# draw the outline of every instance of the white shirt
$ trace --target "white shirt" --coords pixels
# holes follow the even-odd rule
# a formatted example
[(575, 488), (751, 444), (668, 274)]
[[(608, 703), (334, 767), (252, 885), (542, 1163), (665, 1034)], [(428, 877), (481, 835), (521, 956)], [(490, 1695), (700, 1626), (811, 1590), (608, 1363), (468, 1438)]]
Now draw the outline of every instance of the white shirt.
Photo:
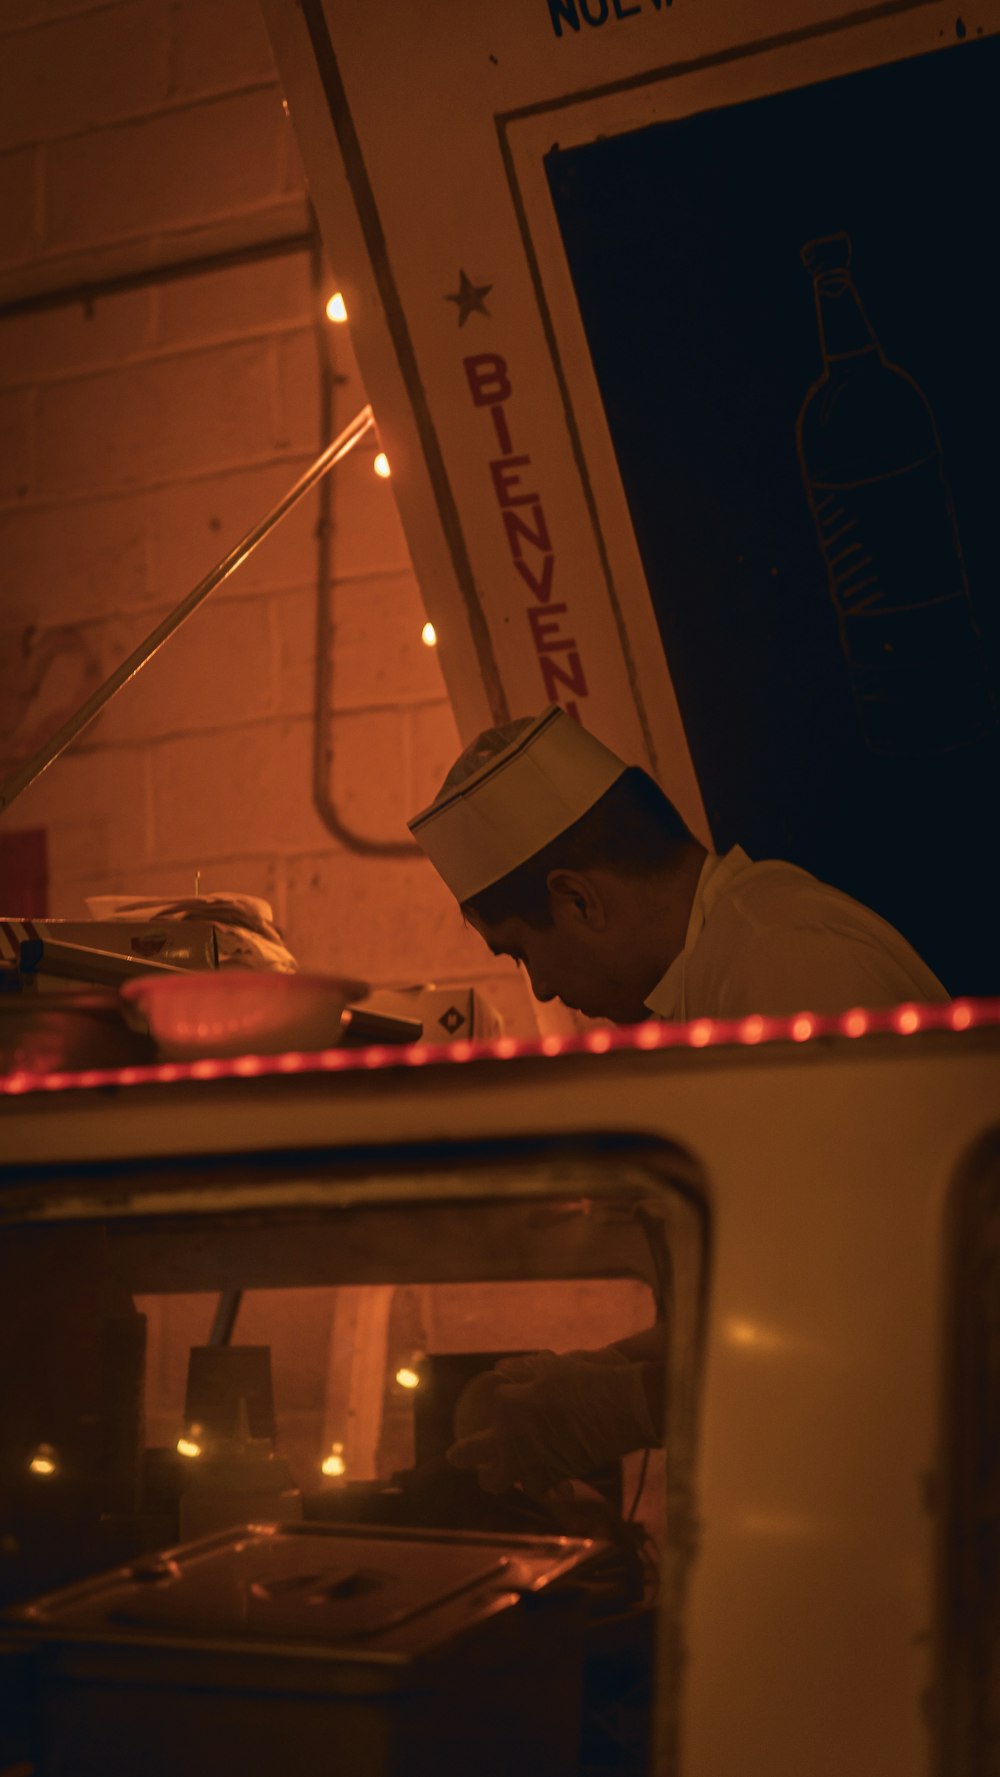
[(793, 865), (779, 861), (752, 862), (738, 845), (724, 855), (708, 854), (694, 894), (684, 947), (646, 1001), (649, 1010), (665, 1020), (687, 1020), (703, 1016), (729, 1018), (758, 1013), (780, 1016), (802, 1011), (831, 1014), (857, 1007), (887, 1007), (904, 1001), (941, 1002), (950, 998), (941, 983), (900, 934), (873, 911)]

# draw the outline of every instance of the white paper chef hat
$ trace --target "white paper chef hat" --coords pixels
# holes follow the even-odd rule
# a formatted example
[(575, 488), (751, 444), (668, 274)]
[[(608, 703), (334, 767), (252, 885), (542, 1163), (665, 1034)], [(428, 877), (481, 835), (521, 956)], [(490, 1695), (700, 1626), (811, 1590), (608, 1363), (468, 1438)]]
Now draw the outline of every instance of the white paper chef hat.
[[(552, 706), (537, 718), (486, 733), (467, 751), (433, 802), (408, 823), (410, 831), (456, 898), (463, 902), (494, 883), (527, 860), (586, 813), (625, 771), (625, 763), (558, 706)], [(451, 781), (462, 765), (472, 764), (472, 773), (458, 782)]]

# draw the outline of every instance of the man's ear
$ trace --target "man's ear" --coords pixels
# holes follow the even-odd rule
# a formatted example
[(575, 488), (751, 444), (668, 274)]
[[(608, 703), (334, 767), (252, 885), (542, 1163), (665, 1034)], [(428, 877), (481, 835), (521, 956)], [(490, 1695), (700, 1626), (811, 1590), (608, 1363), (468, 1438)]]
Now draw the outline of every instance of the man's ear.
[(594, 878), (587, 872), (558, 869), (549, 873), (546, 884), (548, 890), (553, 920), (557, 925), (572, 927), (583, 925), (594, 931), (604, 930), (607, 920), (607, 910), (604, 899)]

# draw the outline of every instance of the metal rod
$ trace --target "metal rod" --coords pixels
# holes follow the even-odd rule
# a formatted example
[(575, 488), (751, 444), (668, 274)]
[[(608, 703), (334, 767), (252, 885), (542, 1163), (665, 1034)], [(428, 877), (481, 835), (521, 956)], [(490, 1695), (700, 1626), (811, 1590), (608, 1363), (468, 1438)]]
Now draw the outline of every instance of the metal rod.
[(113, 696), (135, 675), (216, 587), (238, 568), (281, 519), (374, 425), (372, 408), (367, 404), (326, 448), (287, 493), (220, 563), (167, 615), (27, 763), (21, 766), (0, 787), (0, 814), (70, 745), (86, 726), (96, 718)]
[(243, 1294), (242, 1289), (230, 1289), (222, 1292), (218, 1297), (207, 1342), (211, 1347), (225, 1347), (230, 1344), (235, 1325), (242, 1302)]

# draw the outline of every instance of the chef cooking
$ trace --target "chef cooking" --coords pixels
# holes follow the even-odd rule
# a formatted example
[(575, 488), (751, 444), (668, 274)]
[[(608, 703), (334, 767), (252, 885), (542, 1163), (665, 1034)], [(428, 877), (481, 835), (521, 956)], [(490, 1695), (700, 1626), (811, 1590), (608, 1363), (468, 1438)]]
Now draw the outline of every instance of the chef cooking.
[[(775, 860), (752, 861), (738, 845), (722, 855), (706, 850), (689, 832), (674, 806), (646, 772), (625, 762), (555, 705), (539, 715), (485, 731), (459, 756), (432, 804), (409, 821), (410, 830), (490, 950), (523, 965), (538, 1000), (558, 999), (577, 1012), (622, 1023), (789, 1014), (805, 1009), (820, 1013), (949, 999), (944, 987), (898, 931), (872, 911), (792, 864)], [(663, 1328), (656, 1327), (598, 1351), (536, 1354), (509, 1360), (474, 1380), (460, 1401), (449, 1459), (455, 1467), (476, 1470), (485, 1490), (499, 1493), (517, 1483), (540, 1495), (662, 1437)]]

